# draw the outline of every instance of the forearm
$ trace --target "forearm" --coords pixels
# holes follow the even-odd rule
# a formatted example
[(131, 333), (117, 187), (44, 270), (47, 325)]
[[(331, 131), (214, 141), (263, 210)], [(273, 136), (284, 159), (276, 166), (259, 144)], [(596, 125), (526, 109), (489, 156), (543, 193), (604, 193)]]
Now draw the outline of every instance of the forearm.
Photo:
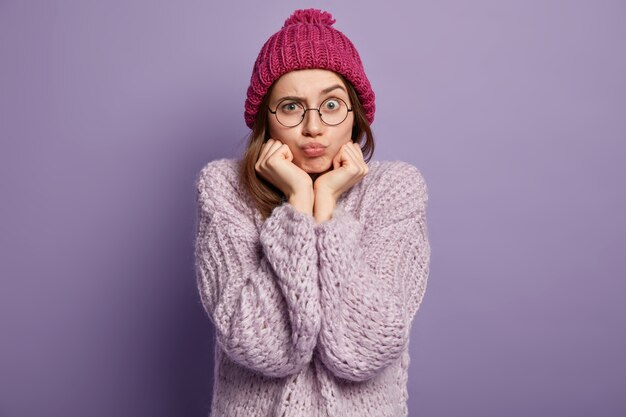
[(205, 215), (201, 215), (196, 251), (198, 282), (203, 303), (215, 326), (219, 344), (230, 358), (242, 365), (269, 376), (280, 377), (297, 372), (310, 361), (320, 327), (317, 275), (317, 255), (314, 244), (313, 221), (286, 204), (276, 209), (264, 224), (260, 236), (254, 229), (246, 230), (239, 227), (237, 220), (230, 217), (215, 216), (209, 223)]
[(313, 215), (314, 199), (314, 193), (312, 187), (308, 187), (308, 188), (300, 190), (292, 194), (287, 196), (287, 201), (298, 211), (305, 214)]
[(321, 326), (317, 349), (326, 366), (337, 376), (354, 381), (366, 380), (373, 377), (400, 356), (408, 340), (410, 321), (406, 313), (403, 290), (406, 274), (413, 273), (404, 259), (412, 257), (411, 245), (413, 228), (410, 222), (403, 222), (383, 230), (378, 230), (375, 236), (364, 236), (363, 226), (350, 214), (340, 209), (331, 221), (317, 226), (319, 261), (321, 320)]
[[(298, 372), (311, 360), (312, 352), (315, 345), (319, 326), (319, 319), (316, 314), (308, 312), (306, 308), (293, 308), (289, 306), (278, 287), (272, 281), (271, 267), (265, 266), (254, 273), (243, 277), (236, 287), (225, 289), (224, 299), (219, 301), (210, 312), (215, 324), (217, 341), (228, 357), (241, 365), (270, 377), (284, 377)], [(207, 289), (204, 285), (203, 296), (205, 307), (209, 306)]]
[(316, 250), (314, 225), (311, 217), (298, 211), (287, 203), (276, 208), (270, 217), (266, 220), (261, 229), (260, 236), (260, 241), (264, 259), (271, 268), (275, 275), (275, 280), (280, 289), (289, 310), (288, 317), (291, 321), (294, 332), (292, 338), (295, 342), (302, 337), (308, 341), (303, 341), (312, 351), (319, 328), (319, 314), (318, 255)]

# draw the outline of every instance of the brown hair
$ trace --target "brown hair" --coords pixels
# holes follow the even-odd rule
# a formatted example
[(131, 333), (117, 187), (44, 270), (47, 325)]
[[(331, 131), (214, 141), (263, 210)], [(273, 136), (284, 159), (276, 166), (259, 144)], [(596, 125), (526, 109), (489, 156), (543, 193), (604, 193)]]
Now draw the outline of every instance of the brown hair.
[[(247, 191), (252, 197), (263, 218), (268, 218), (273, 209), (283, 203), (284, 195), (278, 188), (256, 173), (255, 166), (264, 143), (269, 139), (268, 118), (268, 102), (273, 88), (272, 84), (263, 98), (256, 116), (248, 141), (247, 147), (241, 159), (240, 172), (240, 179)], [(339, 74), (338, 75), (346, 85), (354, 114), (354, 123), (352, 131), (352, 141), (360, 144), (364, 157), (365, 162), (369, 162), (374, 152), (374, 138), (369, 124), (366, 119), (364, 109), (352, 84)]]

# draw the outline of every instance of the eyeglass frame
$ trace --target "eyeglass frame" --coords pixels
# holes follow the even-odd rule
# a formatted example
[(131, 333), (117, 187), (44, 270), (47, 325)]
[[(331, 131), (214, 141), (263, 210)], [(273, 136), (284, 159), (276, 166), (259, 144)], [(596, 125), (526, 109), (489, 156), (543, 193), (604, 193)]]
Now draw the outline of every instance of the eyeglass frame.
[(345, 115), (344, 119), (339, 122), (335, 124), (330, 124), (324, 121), (322, 114), (320, 110), (322, 105), (327, 101), (332, 99), (341, 101), (348, 107), (346, 101), (338, 97), (330, 97), (323, 100), (318, 108), (306, 108), (299, 102), (296, 104), (303, 108), (301, 119), (297, 124), (290, 126), (283, 124), (279, 119), (277, 115), (277, 111), (281, 104), (286, 101), (296, 101), (290, 98), (285, 98), (277, 103), (276, 110), (272, 110), (268, 104), (268, 111), (275, 116), (278, 123), (286, 128), (290, 128), (295, 127), (301, 124), (304, 120), (306, 116), (306, 112), (311, 110), (315, 110), (318, 112), (320, 119), (325, 125), (330, 126), (337, 126), (344, 122), (347, 118), (349, 113), (353, 111), (353, 107), (348, 108)]

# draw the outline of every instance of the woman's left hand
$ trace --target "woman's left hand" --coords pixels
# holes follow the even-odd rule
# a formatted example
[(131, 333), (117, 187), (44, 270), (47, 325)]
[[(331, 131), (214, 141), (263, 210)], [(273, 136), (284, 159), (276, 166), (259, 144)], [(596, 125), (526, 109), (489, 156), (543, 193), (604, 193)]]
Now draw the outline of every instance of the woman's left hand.
[(333, 159), (333, 169), (318, 177), (315, 181), (313, 186), (316, 197), (320, 194), (326, 197), (330, 196), (336, 202), (339, 197), (362, 179), (368, 172), (368, 166), (365, 162), (359, 143), (350, 142), (343, 145)]

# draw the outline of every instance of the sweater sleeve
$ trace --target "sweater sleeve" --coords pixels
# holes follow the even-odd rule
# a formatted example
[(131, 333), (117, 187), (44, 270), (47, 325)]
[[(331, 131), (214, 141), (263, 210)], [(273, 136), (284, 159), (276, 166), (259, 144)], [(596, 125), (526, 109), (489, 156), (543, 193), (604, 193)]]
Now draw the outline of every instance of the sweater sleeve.
[(228, 202), (225, 193), (234, 195), (236, 191), (216, 182), (208, 173), (203, 173), (197, 182), (198, 196), (198, 218), (195, 250), (197, 282), (203, 305), (215, 326), (218, 344), (233, 361), (271, 377), (283, 377), (297, 372), (311, 360), (320, 326), (317, 256), (315, 245), (314, 220), (286, 203), (276, 208), (258, 231), (249, 217), (237, 210), (237, 205)]
[(317, 348), (321, 359), (329, 370), (338, 377), (355, 381), (363, 381), (373, 377), (399, 357), (407, 345), (412, 319), (419, 306), (425, 290), (430, 258), (430, 248), (427, 235), (426, 216), (427, 189), (423, 178), (418, 169), (409, 164), (400, 163), (386, 173), (385, 177), (369, 185), (367, 192), (377, 196), (366, 211), (367, 217), (361, 221), (338, 204), (332, 218), (316, 227), (320, 278), (321, 327)]

